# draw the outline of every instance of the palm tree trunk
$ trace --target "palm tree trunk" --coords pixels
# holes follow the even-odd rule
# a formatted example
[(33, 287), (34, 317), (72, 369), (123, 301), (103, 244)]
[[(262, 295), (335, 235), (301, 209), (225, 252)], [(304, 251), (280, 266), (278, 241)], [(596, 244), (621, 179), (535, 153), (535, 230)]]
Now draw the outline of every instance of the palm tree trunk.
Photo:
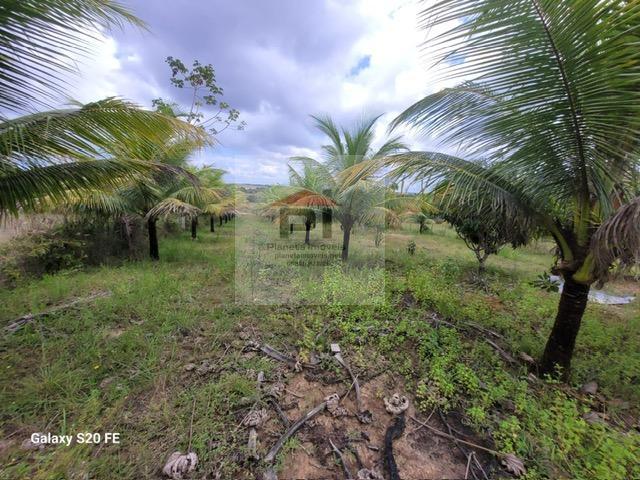
[(147, 223), (148, 225), (149, 247), (150, 256), (152, 260), (159, 260), (159, 252), (157, 232), (156, 223), (156, 218), (149, 218)]
[(349, 252), (349, 247), (352, 224), (345, 224), (343, 230), (343, 234), (342, 257), (342, 261), (347, 261)]
[(311, 222), (310, 220), (306, 220), (305, 223), (305, 244), (310, 245), (310, 236)]
[(197, 227), (198, 221), (197, 217), (195, 217), (191, 219), (191, 236), (192, 240), (195, 240), (197, 237)]
[(419, 225), (419, 233), (422, 234), (424, 230), (424, 224), (425, 224), (424, 220), (420, 220)]
[(215, 232), (215, 222), (214, 215), (210, 215), (210, 230), (211, 232)]
[(570, 372), (570, 365), (576, 339), (587, 303), (590, 286), (575, 282), (567, 275), (560, 300), (557, 315), (540, 363), (540, 373), (554, 375), (558, 365), (562, 370), (562, 376), (564, 380), (568, 379)]
[(219, 215), (219, 226), (221, 227), (223, 224), (223, 220), (222, 215)]
[(133, 246), (133, 239), (132, 237), (133, 233), (131, 223), (127, 217), (123, 215), (122, 220), (121, 218), (124, 227), (127, 244), (128, 250), (129, 255), (131, 255), (134, 249)]

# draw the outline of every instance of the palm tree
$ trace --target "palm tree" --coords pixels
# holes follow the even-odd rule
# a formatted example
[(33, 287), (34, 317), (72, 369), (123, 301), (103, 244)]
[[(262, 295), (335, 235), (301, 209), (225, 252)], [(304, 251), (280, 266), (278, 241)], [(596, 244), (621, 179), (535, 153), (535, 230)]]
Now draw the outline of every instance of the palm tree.
[(638, 174), (640, 154), (640, 39), (640, 3), (614, 0), (441, 0), (423, 12), (424, 26), (455, 25), (432, 42), (449, 77), (462, 76), (472, 80), (428, 96), (410, 107), (395, 120), (394, 125), (405, 122), (467, 153), (470, 159), (484, 158), (489, 167), (441, 153), (417, 152), (398, 157), (394, 175), (444, 179), (451, 183), (450, 200), (464, 202), (480, 191), (491, 198), (492, 209), (476, 206), (479, 219), (496, 211), (547, 231), (558, 245), (559, 259), (555, 269), (566, 281), (555, 321), (539, 365), (542, 373), (554, 373), (559, 366), (566, 378), (591, 284), (604, 281), (612, 264), (618, 260), (628, 265), (640, 258), (640, 200), (633, 186)]
[(184, 141), (178, 142), (170, 141), (166, 146), (158, 149), (156, 155), (150, 159), (151, 164), (158, 165), (156, 173), (140, 175), (111, 189), (96, 189), (84, 192), (69, 204), (74, 211), (84, 214), (97, 215), (104, 217), (126, 218), (132, 215), (141, 217), (146, 221), (149, 240), (149, 254), (152, 260), (159, 260), (159, 251), (157, 225), (159, 219), (170, 216), (184, 217), (193, 222), (201, 211), (201, 207), (216, 201), (221, 197), (220, 190), (202, 185), (197, 176), (185, 168), (188, 157), (196, 149), (200, 147), (200, 143)]
[(152, 112), (141, 110), (129, 103), (115, 98), (110, 98), (96, 102), (67, 109), (36, 113), (0, 122), (0, 215), (8, 213), (18, 215), (21, 211), (37, 209), (45, 204), (67, 201), (78, 191), (119, 185), (124, 179), (156, 170), (158, 166), (147, 161), (156, 147), (165, 143), (166, 139), (181, 136), (185, 140), (204, 141), (205, 135), (183, 122)]
[(327, 209), (336, 207), (335, 201), (330, 197), (331, 187), (334, 183), (333, 179), (328, 169), (323, 165), (308, 161), (302, 161), (302, 172), (298, 173), (291, 165), (288, 166), (291, 186), (296, 188), (295, 192), (281, 200), (279, 203), (289, 206), (289, 214), (299, 215), (305, 217), (305, 244), (310, 245), (310, 233), (311, 227), (315, 222), (316, 214), (321, 214)]
[(303, 165), (303, 175), (298, 174), (295, 169), (289, 168), (293, 186), (299, 187), (299, 191), (281, 201), (282, 203), (297, 207), (314, 208), (331, 208), (334, 216), (340, 223), (343, 232), (342, 251), (342, 260), (346, 262), (348, 258), (351, 233), (354, 225), (366, 223), (376, 212), (376, 207), (382, 207), (386, 190), (381, 182), (374, 180), (372, 176), (362, 174), (362, 167), (373, 161), (378, 161), (391, 154), (408, 149), (399, 136), (387, 139), (378, 150), (373, 147), (374, 127), (380, 116), (366, 119), (359, 123), (351, 130), (338, 127), (330, 117), (312, 116), (318, 129), (328, 137), (330, 143), (323, 146), (324, 163), (308, 157), (292, 157), (292, 161)]
[[(226, 172), (221, 169), (217, 169), (210, 166), (206, 166), (192, 171), (196, 176), (203, 187), (214, 189), (220, 194), (215, 202), (210, 202), (200, 207), (203, 214), (209, 215), (210, 225), (210, 231), (215, 233), (215, 227), (216, 215), (222, 220), (222, 216), (227, 213), (227, 204), (229, 200), (229, 188), (226, 188), (225, 183), (222, 178)], [(195, 226), (192, 223), (192, 232)]]
[(73, 103), (68, 108), (32, 113), (34, 106), (48, 105), (53, 96), (61, 93), (64, 80), (59, 72), (71, 69), (71, 54), (85, 52), (85, 42), (100, 29), (127, 23), (142, 26), (142, 22), (116, 2), (109, 0), (71, 0), (63, 2), (56, 0), (10, 0), (3, 4), (0, 20), (0, 110), (23, 116), (9, 118), (0, 113), (0, 216), (38, 208), (44, 204), (70, 200), (78, 191), (100, 187), (113, 187), (123, 179), (150, 172), (155, 167), (142, 159), (163, 140), (177, 135), (206, 137), (201, 131), (183, 122), (158, 113), (141, 110), (133, 104), (113, 98), (84, 105)]
[(418, 224), (419, 226), (419, 233), (421, 234), (430, 229), (428, 223), (434, 215), (438, 214), (438, 210), (433, 201), (427, 194), (420, 194), (415, 197), (412, 202), (407, 205), (406, 209), (401, 216), (410, 220)]

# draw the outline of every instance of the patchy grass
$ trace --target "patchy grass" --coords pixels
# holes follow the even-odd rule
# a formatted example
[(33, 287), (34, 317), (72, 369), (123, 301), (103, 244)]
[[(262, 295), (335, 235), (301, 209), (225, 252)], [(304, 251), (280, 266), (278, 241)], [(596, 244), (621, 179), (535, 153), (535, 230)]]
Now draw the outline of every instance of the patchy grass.
[[(345, 271), (338, 266), (326, 269), (321, 277), (296, 276), (294, 271), (263, 272), (281, 285), (294, 285), (295, 302), (290, 305), (257, 306), (234, 304), (235, 246), (232, 225), (226, 225), (213, 234), (203, 230), (195, 243), (186, 233), (160, 239), (160, 262), (141, 261), (46, 277), (0, 293), (0, 323), (5, 324), (19, 316), (102, 290), (113, 295), (48, 317), (0, 339), (1, 369), (0, 479), (119, 478), (155, 478), (170, 452), (187, 449), (193, 413), (192, 449), (199, 454), (198, 478), (220, 472), (223, 478), (240, 478), (248, 466), (238, 458), (247, 437), (239, 422), (257, 400), (254, 372), (273, 370), (273, 364), (261, 357), (243, 355), (241, 334), (260, 337), (277, 347), (296, 347), (303, 358), (314, 350), (327, 351), (329, 341), (339, 341), (356, 368), (363, 370), (384, 360), (396, 375), (403, 376), (416, 395), (419, 408), (428, 414), (435, 406), (473, 427), (500, 451), (517, 453), (529, 468), (528, 478), (632, 478), (637, 472), (639, 439), (632, 429), (640, 397), (640, 301), (624, 307), (589, 305), (578, 341), (571, 388), (549, 382), (531, 382), (524, 367), (507, 366), (480, 334), (463, 328), (465, 321), (481, 325), (503, 335), (500, 344), (514, 355), (521, 351), (538, 357), (551, 326), (558, 296), (529, 287), (528, 282), (551, 265), (549, 242), (518, 250), (506, 249), (488, 261), (489, 272), (483, 286), (474, 281), (475, 258), (449, 228), (436, 224), (432, 233), (417, 235), (412, 225), (386, 235), (386, 269), (361, 270), (374, 246), (372, 237), (354, 232), (353, 267)], [(121, 445), (53, 447), (29, 453), (19, 447), (32, 432), (120, 431)], [(603, 397), (592, 401), (579, 395), (573, 387), (590, 380), (598, 381)], [(352, 305), (353, 299), (365, 297), (382, 282), (386, 286), (381, 301), (371, 305)], [(606, 411), (610, 423), (590, 425), (581, 417), (585, 410)], [(206, 361), (215, 367), (204, 375), (184, 370), (186, 364)], [(612, 287), (638, 294), (638, 284), (628, 280)], [(431, 318), (444, 319), (461, 328), (437, 327)], [(407, 242), (416, 241), (416, 256), (406, 254)], [(298, 448), (294, 440), (287, 450)]]

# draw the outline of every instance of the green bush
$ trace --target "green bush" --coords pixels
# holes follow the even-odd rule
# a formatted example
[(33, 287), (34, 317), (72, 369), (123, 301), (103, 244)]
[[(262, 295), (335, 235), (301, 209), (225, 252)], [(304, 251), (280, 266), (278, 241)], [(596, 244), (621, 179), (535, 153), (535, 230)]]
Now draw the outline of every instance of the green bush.
[(83, 252), (86, 246), (86, 240), (81, 237), (71, 237), (67, 235), (62, 235), (57, 231), (52, 231), (35, 235), (27, 235), (19, 237), (4, 245), (0, 252), (0, 284), (10, 287), (16, 286), (23, 278), (31, 276), (39, 277), (45, 274), (53, 273), (63, 270), (77, 269), (82, 266), (85, 256)]
[(130, 256), (139, 256), (142, 249), (142, 222), (134, 222), (130, 224), (131, 237), (127, 241), (123, 225), (118, 222), (85, 221), (64, 222), (48, 230), (28, 233), (15, 238), (0, 247), (0, 286), (14, 287), (24, 280), (31, 277), (39, 277), (64, 271), (75, 271), (87, 265), (97, 265), (115, 260), (119, 261)]

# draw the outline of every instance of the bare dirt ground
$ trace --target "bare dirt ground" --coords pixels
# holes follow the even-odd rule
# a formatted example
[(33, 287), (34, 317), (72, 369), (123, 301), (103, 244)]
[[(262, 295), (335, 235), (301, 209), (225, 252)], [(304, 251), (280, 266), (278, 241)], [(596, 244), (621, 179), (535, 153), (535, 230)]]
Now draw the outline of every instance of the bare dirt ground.
[[(402, 379), (388, 372), (373, 374), (369, 379), (360, 379), (362, 409), (371, 411), (373, 419), (371, 423), (361, 423), (356, 417), (357, 409), (354, 390), (348, 377), (329, 371), (305, 370), (297, 373), (283, 366), (277, 370), (276, 378), (266, 379), (265, 388), (274, 383), (283, 383), (286, 389), (278, 401), (285, 415), (292, 423), (323, 402), (327, 396), (336, 393), (342, 398), (340, 405), (346, 409), (347, 415), (333, 416), (327, 409), (305, 424), (293, 437), (293, 443), (282, 451), (276, 468), (278, 480), (322, 480), (347, 478), (343, 468), (332, 448), (330, 441), (342, 452), (346, 466), (353, 478), (357, 478), (358, 471), (364, 468), (377, 473), (382, 478), (389, 478), (384, 460), (385, 434), (395, 417), (386, 411), (384, 398), (396, 393), (407, 396), (410, 406), (403, 414), (407, 424), (401, 436), (393, 442), (393, 453), (400, 478), (404, 480), (453, 479), (471, 478), (467, 469), (468, 457), (451, 440), (437, 436), (411, 419), (413, 417), (425, 422), (428, 418), (417, 411), (414, 399), (406, 393)], [(262, 457), (285, 431), (285, 427), (274, 411), (269, 411), (269, 419), (258, 433), (258, 452)], [(444, 431), (446, 427), (436, 415), (432, 415), (429, 424)], [(478, 457), (487, 466), (487, 459)], [(263, 478), (257, 471), (257, 478)]]

